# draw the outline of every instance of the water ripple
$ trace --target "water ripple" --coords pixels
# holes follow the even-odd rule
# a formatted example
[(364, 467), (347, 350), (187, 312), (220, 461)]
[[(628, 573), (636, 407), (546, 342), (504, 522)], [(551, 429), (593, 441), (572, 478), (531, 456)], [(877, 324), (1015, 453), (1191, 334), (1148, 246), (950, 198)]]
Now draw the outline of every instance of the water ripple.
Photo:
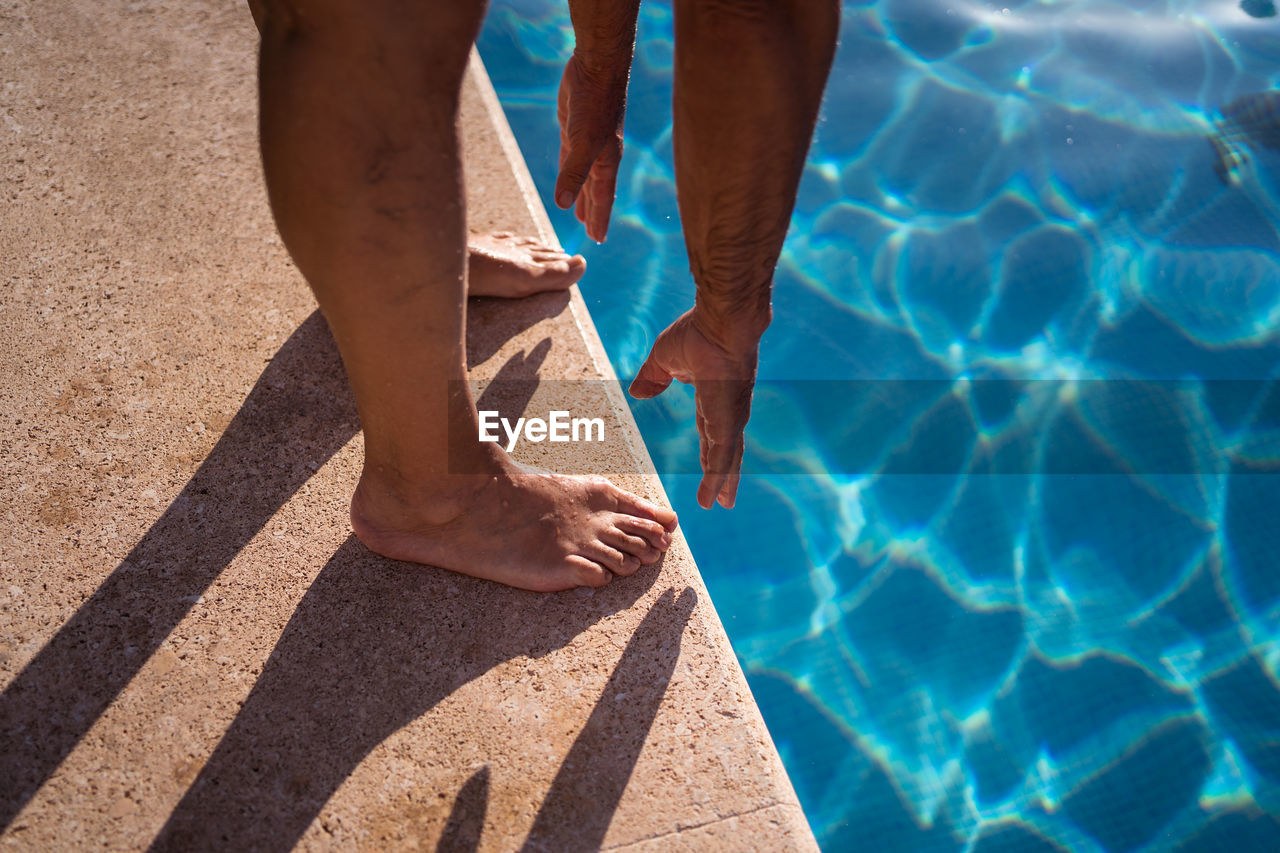
[[(1278, 87), (1280, 41), (1273, 21), (1251, 17), (1235, 0), (1012, 0), (1002, 3), (881, 0), (845, 3), (839, 49), (777, 277), (774, 324), (765, 340), (742, 493), (733, 513), (695, 510), (696, 452), (691, 395), (681, 389), (634, 409), (809, 818), (825, 850), (997, 852), (1280, 850), (1280, 528), (1274, 519), (1280, 500), (1280, 156), (1233, 130), (1218, 110), (1229, 101)], [(595, 248), (566, 213), (551, 214), (565, 244), (588, 255), (591, 273), (581, 286), (619, 374), (635, 373), (655, 335), (690, 304), (692, 292), (675, 199), (669, 118), (672, 22), (669, 2), (645, 0), (632, 84), (626, 153), (609, 244)], [(555, 182), (555, 89), (572, 40), (565, 8), (550, 0), (497, 0), (480, 46), (544, 198)]]

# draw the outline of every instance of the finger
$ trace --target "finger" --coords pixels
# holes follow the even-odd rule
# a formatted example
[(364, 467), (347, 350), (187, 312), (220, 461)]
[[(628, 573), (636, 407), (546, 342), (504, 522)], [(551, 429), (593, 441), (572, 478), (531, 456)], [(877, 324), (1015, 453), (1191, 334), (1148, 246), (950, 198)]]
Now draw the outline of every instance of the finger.
[(695, 414), (696, 427), (699, 439), (699, 469), (704, 472), (708, 469), (708, 450), (709, 444), (707, 436), (707, 429), (706, 418), (699, 409)]
[(599, 242), (592, 234), (591, 222), (593, 205), (592, 197), (589, 189), (590, 185), (590, 176), (578, 198), (577, 211), (577, 219), (585, 226), (589, 238), (598, 243)]
[(699, 465), (703, 475), (696, 494), (699, 505), (704, 509), (710, 509), (714, 503), (718, 489), (714, 490), (710, 478), (711, 466), (710, 462), (712, 443), (710, 436), (710, 426), (699, 401), (695, 417), (699, 441)]
[(739, 487), (741, 467), (745, 449), (745, 439), (738, 443), (737, 454), (731, 470), (717, 498), (717, 502), (726, 509), (732, 509), (736, 502), (736, 495)]
[(589, 197), (588, 216), (584, 223), (589, 236), (597, 242), (602, 242), (606, 239), (612, 208), (616, 194), (616, 180), (622, 157), (623, 145), (621, 137), (615, 134), (611, 140), (603, 147), (592, 168), (584, 193)]
[(737, 484), (729, 484), (729, 478), (739, 470), (743, 445), (743, 433), (749, 416), (750, 402), (750, 384), (739, 382), (711, 382), (699, 384), (696, 399), (698, 411), (705, 423), (705, 427), (699, 424), (707, 439), (706, 460), (703, 467), (704, 476), (698, 491), (699, 504), (708, 509), (724, 493), (727, 500), (736, 494)]
[(563, 168), (567, 158), (570, 146), (569, 129), (569, 110), (570, 90), (566, 82), (569, 74), (569, 69), (566, 65), (566, 70), (559, 89), (557, 105), (557, 120), (559, 128), (560, 146), (558, 154), (557, 170)]
[(608, 139), (607, 132), (591, 133), (582, 123), (583, 116), (577, 116), (577, 122), (571, 108), (571, 102), (577, 76), (576, 60), (570, 57), (562, 76), (557, 99), (557, 116), (560, 132), (560, 145), (557, 181), (553, 195), (558, 208), (567, 209), (573, 206), (599, 152)]
[(637, 399), (647, 399), (662, 393), (672, 383), (673, 376), (659, 364), (652, 351), (630, 386), (629, 393)]
[(707, 463), (704, 467), (704, 475), (697, 491), (697, 500), (704, 509), (710, 509), (726, 486), (737, 447), (731, 444), (719, 444), (708, 438)]
[(562, 131), (562, 143), (560, 168), (555, 187), (555, 200), (558, 207), (567, 209), (573, 206), (589, 176), (595, 161), (610, 140), (611, 132), (593, 132), (574, 126), (570, 119)]

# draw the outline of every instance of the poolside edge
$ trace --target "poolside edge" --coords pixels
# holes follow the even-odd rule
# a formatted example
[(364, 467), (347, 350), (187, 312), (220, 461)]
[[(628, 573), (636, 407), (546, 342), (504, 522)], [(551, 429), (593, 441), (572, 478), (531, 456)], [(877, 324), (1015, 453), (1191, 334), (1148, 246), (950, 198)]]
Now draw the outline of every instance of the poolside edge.
[[(719, 651), (718, 666), (739, 684), (744, 696), (742, 725), (751, 727), (768, 753), (770, 784), (776, 788), (776, 804), (742, 813), (729, 809), (725, 817), (712, 823), (683, 827), (674, 833), (700, 849), (720, 848), (766, 832), (780, 845), (797, 849), (816, 849), (816, 843), (785, 770), (728, 639), (727, 634), (683, 536), (672, 547), (682, 552), (682, 579), (699, 593), (703, 602), (698, 615)], [(473, 50), (468, 84), (483, 109), (502, 148), (516, 188), (542, 240), (559, 246), (558, 240), (477, 50)], [(568, 307), (578, 333), (599, 378), (610, 379), (610, 395), (624, 429), (624, 441), (639, 470), (646, 472), (651, 488), (659, 493), (662, 502), (671, 505), (662, 487), (644, 441), (616, 382), (617, 378), (578, 286), (573, 286)], [(655, 839), (639, 839), (608, 846), (644, 849)], [(663, 834), (663, 844), (675, 840)]]

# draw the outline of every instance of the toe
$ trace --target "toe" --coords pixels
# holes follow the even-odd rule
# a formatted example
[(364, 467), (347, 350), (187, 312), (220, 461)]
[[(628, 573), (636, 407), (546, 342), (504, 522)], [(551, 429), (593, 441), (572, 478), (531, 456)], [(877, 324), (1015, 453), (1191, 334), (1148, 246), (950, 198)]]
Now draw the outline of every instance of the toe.
[(579, 586), (587, 586), (597, 588), (605, 586), (612, 579), (613, 573), (594, 561), (578, 555), (572, 555), (566, 559), (573, 578)]
[(674, 511), (651, 502), (615, 487), (616, 511), (657, 522), (668, 532), (673, 531), (677, 524), (677, 518)]
[(630, 515), (618, 514), (614, 520), (614, 524), (620, 531), (633, 537), (641, 538), (651, 547), (659, 551), (665, 550), (670, 546), (671, 535), (662, 525), (655, 521)]
[(580, 255), (562, 255), (552, 262), (570, 281), (576, 281), (584, 274), (586, 267), (586, 261), (584, 257)]
[(616, 573), (621, 573), (624, 567), (626, 556), (617, 548), (603, 541), (595, 541), (582, 550), (582, 556)]
[(538, 289), (547, 290), (566, 289), (581, 278), (585, 268), (585, 260), (578, 256), (571, 257), (561, 254), (550, 259), (544, 260), (535, 259), (531, 269), (533, 277), (538, 281)]
[(629, 534), (617, 528), (613, 528), (603, 533), (601, 537), (603, 541), (624, 553), (625, 556), (637, 558), (640, 564), (648, 564), (656, 561), (661, 555), (662, 551), (643, 538)]

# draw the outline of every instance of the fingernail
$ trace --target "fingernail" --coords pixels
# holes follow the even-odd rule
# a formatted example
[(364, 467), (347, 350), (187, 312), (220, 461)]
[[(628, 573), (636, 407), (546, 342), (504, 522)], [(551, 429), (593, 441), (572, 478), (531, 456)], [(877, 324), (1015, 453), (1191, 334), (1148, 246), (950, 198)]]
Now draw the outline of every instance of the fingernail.
[(557, 196), (557, 203), (560, 208), (569, 208), (574, 202), (574, 194), (567, 190), (561, 190)]

